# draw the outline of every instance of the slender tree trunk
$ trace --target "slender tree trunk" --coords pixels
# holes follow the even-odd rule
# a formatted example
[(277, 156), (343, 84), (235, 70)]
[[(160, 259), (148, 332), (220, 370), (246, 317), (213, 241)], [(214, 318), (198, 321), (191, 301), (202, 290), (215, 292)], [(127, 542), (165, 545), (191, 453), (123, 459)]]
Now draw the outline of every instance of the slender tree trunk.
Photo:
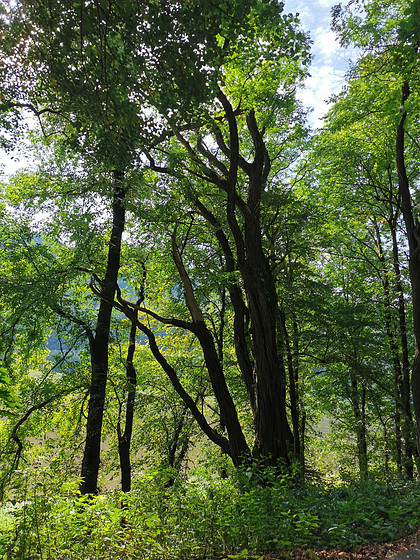
[(389, 453), (389, 449), (387, 444), (388, 438), (388, 431), (386, 426), (384, 423), (383, 427), (384, 433), (384, 470), (386, 475), (388, 475), (389, 471), (389, 458), (390, 460)]
[[(383, 250), (381, 237), (378, 225), (375, 223), (376, 241), (378, 256), (382, 271), (382, 283), (385, 301), (384, 311), (386, 332), (389, 343), (394, 374), (395, 420), (396, 461), (399, 472), (403, 463), (406, 478), (412, 478), (413, 472), (411, 437), (411, 428), (412, 422), (410, 396), (409, 370), (405, 368), (405, 375), (403, 375), (403, 367), (407, 368), (408, 353), (405, 320), (405, 311), (401, 282), (398, 258), (398, 250), (395, 229), (389, 219), (389, 224), (393, 241), (393, 264), (395, 281), (399, 302), (399, 328), (402, 360), (400, 362), (400, 354), (397, 335), (393, 326), (392, 307), (389, 278), (390, 272), (388, 268)], [(402, 454), (401, 435), (404, 440), (404, 460)], [(401, 430), (401, 418), (403, 418), (402, 428)]]
[(399, 262), (399, 254), (397, 236), (395, 228), (391, 228), (393, 251), (393, 264), (396, 283), (396, 289), (398, 296), (398, 306), (399, 330), (401, 349), (401, 374), (399, 387), (401, 398), (401, 409), (403, 420), (402, 429), (402, 433), (404, 444), (403, 465), (406, 478), (413, 479), (413, 453), (414, 449), (413, 432), (413, 421), (411, 403), (410, 368), (406, 321), (405, 303)]
[(357, 450), (360, 476), (362, 480), (366, 480), (368, 477), (368, 463), (367, 448), (366, 425), (365, 405), (366, 401), (366, 390), (364, 386), (362, 388), (361, 395), (359, 395), (359, 385), (356, 378), (352, 375), (351, 382), (351, 399), (356, 430)]
[(301, 439), (301, 428), (299, 404), (298, 381), (298, 377), (299, 373), (297, 356), (298, 352), (297, 326), (294, 321), (292, 326), (293, 334), (293, 343), (291, 343), (289, 333), (287, 328), (285, 315), (283, 310), (280, 310), (280, 319), (283, 329), (285, 344), (287, 359), (287, 365), (289, 381), (290, 411), (293, 429), (294, 447), (294, 456), (303, 464), (302, 450), (300, 445)]
[(297, 419), (297, 426), (298, 442), (295, 446), (296, 457), (297, 457), (304, 473), (305, 469), (305, 441), (306, 415), (302, 398), (304, 394), (303, 379), (301, 375), (299, 357), (299, 336), (298, 325), (295, 319), (292, 323), (293, 335), (293, 375), (296, 399)]
[(114, 192), (112, 208), (113, 216), (111, 237), (109, 243), (105, 279), (101, 285), (100, 300), (94, 339), (91, 350), (91, 365), (92, 369), (86, 429), (86, 437), (81, 472), (82, 481), (80, 488), (82, 494), (98, 494), (98, 477), (100, 461), (101, 436), (108, 370), (108, 343), (113, 302), (117, 284), (120, 263), (121, 241), (125, 223), (125, 214), (124, 203), (125, 191), (122, 182), (124, 173), (115, 171), (114, 176)]
[(136, 322), (133, 321), (131, 325), (127, 355), (125, 367), (126, 368), (127, 394), (125, 420), (124, 430), (122, 433), (120, 420), (117, 425), (118, 449), (120, 462), (121, 478), (121, 490), (128, 493), (131, 489), (131, 469), (130, 452), (134, 414), (137, 376), (133, 361), (136, 345), (136, 341), (135, 337), (137, 328)]
[(409, 83), (405, 82), (402, 88), (402, 92), (401, 105), (403, 108), (400, 121), (397, 127), (396, 142), (396, 161), (398, 174), (399, 190), (401, 197), (401, 206), (406, 229), (409, 248), (409, 267), (412, 295), (413, 319), (413, 330), (415, 346), (415, 350), (411, 381), (413, 398), (414, 411), (417, 427), (417, 448), (420, 449), (420, 358), (419, 354), (420, 336), (420, 258), (419, 233), (415, 221), (413, 211), (413, 205), (410, 192), (409, 183), (405, 161), (405, 131), (404, 127), (407, 115), (405, 104), (410, 94)]
[[(402, 441), (401, 418), (401, 404), (399, 399), (396, 399), (395, 406), (394, 418), (395, 434), (395, 444), (396, 452), (395, 457), (397, 468), (398, 473), (402, 476)], [(395, 392), (397, 395), (399, 391), (398, 382), (395, 378), (394, 383)]]

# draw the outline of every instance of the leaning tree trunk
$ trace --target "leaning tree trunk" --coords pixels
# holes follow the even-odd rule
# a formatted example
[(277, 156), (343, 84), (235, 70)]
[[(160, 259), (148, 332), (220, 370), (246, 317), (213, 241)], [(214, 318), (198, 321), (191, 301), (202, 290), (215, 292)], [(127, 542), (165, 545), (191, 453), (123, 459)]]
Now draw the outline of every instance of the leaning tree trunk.
[(219, 359), (218, 352), (211, 332), (207, 326), (203, 314), (195, 297), (193, 286), (183, 263), (181, 255), (176, 244), (176, 230), (172, 238), (172, 251), (174, 262), (178, 270), (184, 289), (185, 300), (191, 316), (192, 322), (188, 329), (195, 334), (200, 343), (213, 391), (218, 404), (221, 424), (225, 427), (228, 434), (229, 444), (229, 454), (236, 467), (247, 464), (249, 457), (249, 448), (240, 424), (236, 408), (228, 387), (223, 371), (222, 364)]
[(124, 230), (125, 220), (125, 210), (124, 205), (125, 189), (122, 183), (124, 173), (114, 171), (114, 191), (112, 209), (113, 213), (112, 230), (108, 248), (108, 255), (104, 280), (101, 284), (101, 288), (99, 292), (100, 300), (94, 339), (91, 348), (91, 381), (89, 393), (88, 415), (86, 426), (86, 437), (81, 472), (82, 481), (80, 487), (81, 494), (98, 494), (98, 476), (100, 464), (100, 454), (102, 427), (108, 370), (108, 344), (113, 303), (119, 273), (122, 234)]

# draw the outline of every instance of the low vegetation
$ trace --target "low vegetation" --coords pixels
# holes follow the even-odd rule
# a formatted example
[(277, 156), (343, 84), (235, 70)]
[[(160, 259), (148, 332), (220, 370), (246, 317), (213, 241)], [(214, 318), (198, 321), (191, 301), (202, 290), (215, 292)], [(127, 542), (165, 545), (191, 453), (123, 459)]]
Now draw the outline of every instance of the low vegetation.
[(289, 477), (272, 477), (267, 472), (262, 485), (249, 470), (227, 479), (205, 469), (191, 471), (187, 479), (176, 478), (172, 486), (167, 485), (173, 474), (167, 471), (149, 471), (138, 477), (130, 494), (106, 492), (94, 498), (81, 495), (78, 489), (79, 481), (67, 482), (60, 486), (49, 468), (36, 466), (33, 470), (19, 473), (20, 485), (13, 500), (3, 506), (0, 518), (0, 558), (26, 560), (31, 558), (76, 560), (111, 559), (244, 558), (265, 556), (286, 557), (300, 550), (309, 558), (315, 558), (318, 551), (329, 549), (354, 551), (367, 544), (396, 540), (414, 531), (420, 520), (420, 485), (415, 481), (404, 483), (400, 480), (351, 484), (323, 484), (317, 481), (298, 484)]

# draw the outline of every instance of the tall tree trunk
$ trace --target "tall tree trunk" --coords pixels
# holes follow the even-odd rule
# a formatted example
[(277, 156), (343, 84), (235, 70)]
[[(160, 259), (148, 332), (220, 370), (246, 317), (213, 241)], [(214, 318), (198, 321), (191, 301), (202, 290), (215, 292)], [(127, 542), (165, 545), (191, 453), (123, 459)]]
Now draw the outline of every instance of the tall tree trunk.
[(401, 197), (401, 206), (406, 229), (409, 248), (409, 267), (412, 295), (413, 319), (413, 330), (415, 346), (415, 350), (411, 381), (413, 398), (414, 411), (417, 428), (417, 448), (420, 449), (420, 357), (419, 353), (420, 337), (420, 257), (419, 234), (417, 226), (414, 218), (413, 207), (405, 161), (405, 131), (404, 127), (407, 116), (407, 111), (405, 108), (405, 104), (410, 94), (409, 83), (404, 82), (402, 89), (401, 105), (403, 108), (400, 121), (397, 127), (396, 140), (396, 160), (398, 175), (399, 189)]
[(404, 293), (401, 278), (399, 259), (399, 254), (397, 236), (395, 227), (391, 228), (393, 251), (393, 264), (396, 283), (396, 289), (398, 296), (398, 306), (399, 328), (401, 351), (401, 373), (399, 389), (400, 389), (402, 415), (403, 419), (402, 428), (402, 435), (404, 443), (403, 465), (406, 478), (413, 479), (413, 454), (414, 450), (413, 431), (413, 421), (411, 403), (410, 368), (406, 321), (406, 317)]
[[(123, 492), (129, 492), (131, 489), (131, 465), (130, 454), (134, 415), (137, 380), (137, 373), (133, 361), (136, 348), (136, 337), (138, 317), (138, 311), (134, 309), (129, 336), (129, 342), (125, 366), (126, 371), (127, 393), (125, 419), (124, 432), (121, 428), (121, 410), (117, 426), (118, 446), (118, 450), (120, 462), (121, 480), (121, 488)], [(140, 306), (144, 300), (145, 294), (146, 270), (144, 263), (142, 263), (143, 273), (143, 277), (138, 299), (136, 305)], [(121, 297), (121, 291), (117, 284), (116, 288), (118, 296)]]
[(82, 481), (80, 486), (81, 494), (98, 494), (98, 476), (100, 465), (100, 454), (102, 427), (108, 369), (108, 344), (113, 303), (117, 284), (120, 261), (122, 235), (125, 223), (125, 210), (124, 206), (125, 188), (122, 183), (123, 173), (115, 170), (114, 175), (114, 191), (112, 207), (112, 229), (108, 249), (108, 255), (104, 280), (101, 284), (100, 301), (94, 338), (91, 348), (91, 381), (89, 395), (88, 414), (86, 426), (86, 437), (81, 472)]
[[(278, 307), (277, 294), (274, 278), (262, 245), (262, 231), (260, 218), (261, 198), (271, 167), (269, 155), (261, 133), (257, 125), (254, 110), (247, 115), (247, 125), (254, 148), (254, 159), (252, 163), (245, 161), (240, 155), (237, 123), (232, 106), (224, 94), (219, 90), (218, 98), (223, 107), (229, 127), (229, 167), (227, 177), (227, 221), (236, 245), (237, 261), (247, 299), (250, 319), (254, 365), (253, 375), (255, 399), (254, 428), (255, 436), (253, 455), (263, 464), (275, 466), (280, 459), (288, 463), (293, 452), (293, 435), (288, 422), (286, 411), (286, 374), (283, 360), (284, 350), (284, 341), (277, 326), (278, 316)], [(248, 177), (247, 199), (246, 203), (239, 197), (236, 189), (239, 165)], [(242, 229), (239, 224), (235, 213), (238, 207), (243, 221)]]
[[(395, 406), (395, 424), (396, 458), (398, 470), (404, 462), (405, 477), (412, 479), (413, 473), (413, 462), (412, 458), (411, 429), (412, 422), (410, 397), (411, 395), (409, 379), (407, 339), (405, 321), (405, 307), (401, 281), (398, 257), (398, 251), (395, 228), (393, 224), (393, 218), (388, 221), (393, 242), (393, 264), (396, 290), (398, 294), (399, 306), (398, 322), (399, 326), (399, 337), (402, 357), (401, 361), (397, 335), (393, 326), (393, 319), (391, 310), (393, 306), (391, 299), (389, 276), (390, 272), (384, 255), (379, 227), (375, 223), (376, 242), (378, 257), (382, 271), (382, 281), (385, 303), (384, 311), (386, 332), (389, 343), (394, 374)], [(404, 460), (402, 456), (401, 435), (404, 440)], [(401, 418), (403, 418), (402, 427), (401, 431)]]
[(277, 292), (272, 271), (263, 249), (260, 218), (261, 196), (271, 165), (266, 147), (256, 122), (254, 112), (248, 114), (247, 123), (254, 146), (255, 153), (254, 160), (248, 172), (249, 180), (247, 206), (249, 211), (243, 213), (244, 227), (244, 243), (245, 253), (238, 263), (243, 280), (250, 314), (254, 361), (254, 378), (256, 399), (254, 456), (269, 465), (275, 466), (280, 458), (288, 464), (293, 451), (294, 441), (286, 413), (286, 375), (284, 361), (284, 340), (281, 330), (277, 328), (279, 315), (278, 310)]

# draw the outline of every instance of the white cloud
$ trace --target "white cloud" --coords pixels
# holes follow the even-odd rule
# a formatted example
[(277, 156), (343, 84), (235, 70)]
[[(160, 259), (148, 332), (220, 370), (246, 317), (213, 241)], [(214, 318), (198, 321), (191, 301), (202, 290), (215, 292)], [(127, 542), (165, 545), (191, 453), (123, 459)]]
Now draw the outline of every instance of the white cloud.
[(332, 30), (327, 30), (322, 27), (318, 27), (315, 31), (313, 35), (314, 45), (314, 49), (315, 55), (318, 53), (328, 59), (332, 58), (341, 48), (335, 34)]
[(310, 2), (313, 7), (314, 5), (315, 9), (317, 5), (321, 6), (325, 8), (331, 9), (332, 7), (338, 3), (338, 1), (334, 0), (335, 1), (327, 0), (316, 0), (311, 2)]
[(344, 72), (336, 72), (330, 67), (325, 65), (323, 66), (314, 66), (311, 70), (311, 75), (306, 82), (306, 88), (299, 92), (298, 96), (305, 106), (313, 108), (313, 112), (310, 116), (310, 121), (313, 126), (321, 126), (321, 120), (328, 109), (328, 100), (332, 94), (340, 91), (345, 81), (344, 76)]
[(342, 48), (330, 27), (331, 21), (331, 7), (336, 4), (338, 0), (286, 0), (285, 7), (285, 12), (299, 13), (303, 28), (308, 31), (313, 42), (312, 48), (313, 62), (309, 71), (311, 76), (306, 80), (306, 89), (299, 93), (300, 100), (307, 106), (314, 108), (309, 120), (313, 126), (320, 126), (322, 118), (328, 109), (327, 101), (331, 95), (340, 91), (346, 82), (344, 76), (348, 68), (348, 61), (352, 53)]

